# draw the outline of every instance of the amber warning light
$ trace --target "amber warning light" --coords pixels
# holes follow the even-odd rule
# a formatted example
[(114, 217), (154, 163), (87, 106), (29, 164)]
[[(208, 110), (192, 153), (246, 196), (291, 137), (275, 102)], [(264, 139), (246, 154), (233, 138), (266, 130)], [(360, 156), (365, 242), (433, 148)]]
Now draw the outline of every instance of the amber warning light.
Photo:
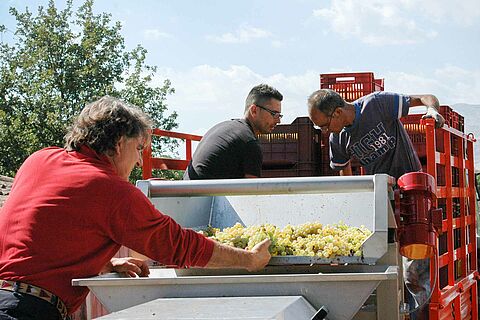
[(414, 172), (403, 175), (397, 180), (398, 188), (395, 192), (395, 216), (397, 224), (397, 236), (400, 246), (400, 254), (411, 259), (423, 259), (432, 257), (435, 251), (437, 238), (442, 229), (442, 209), (438, 209), (434, 207), (436, 186), (435, 180), (431, 175), (421, 172)]

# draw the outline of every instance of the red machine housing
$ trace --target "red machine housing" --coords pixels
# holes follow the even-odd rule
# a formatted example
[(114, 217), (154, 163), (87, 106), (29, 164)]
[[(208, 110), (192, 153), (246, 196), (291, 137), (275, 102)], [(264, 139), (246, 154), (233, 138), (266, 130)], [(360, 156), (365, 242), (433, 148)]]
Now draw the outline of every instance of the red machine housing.
[(442, 229), (442, 209), (434, 208), (436, 186), (435, 179), (429, 174), (422, 172), (411, 172), (400, 177), (397, 182), (399, 188), (396, 192), (396, 206), (395, 215), (397, 223), (397, 235), (400, 245), (400, 254), (411, 259), (423, 259), (432, 257), (435, 251), (438, 235)]

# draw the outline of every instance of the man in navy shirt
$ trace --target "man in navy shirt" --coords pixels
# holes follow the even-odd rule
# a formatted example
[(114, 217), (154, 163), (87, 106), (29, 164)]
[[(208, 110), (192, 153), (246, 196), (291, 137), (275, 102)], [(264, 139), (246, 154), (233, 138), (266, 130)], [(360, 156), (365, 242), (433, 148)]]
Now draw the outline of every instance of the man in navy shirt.
[(407, 133), (401, 123), (400, 118), (407, 115), (410, 107), (423, 105), (427, 107), (427, 111), (424, 117), (435, 118), (437, 127), (443, 126), (445, 120), (438, 112), (438, 99), (432, 95), (405, 95), (383, 92), (376, 92), (361, 98), (351, 103), (346, 102), (337, 92), (327, 89), (322, 89), (315, 92), (309, 97), (308, 104), (310, 118), (314, 124), (321, 128), (322, 132), (330, 132), (330, 165), (332, 169), (341, 171), (341, 175), (351, 175), (350, 159), (356, 157), (365, 169), (367, 174), (386, 173), (398, 179), (402, 175), (408, 172), (421, 170), (421, 165)]
[[(438, 127), (442, 127), (445, 121), (438, 111), (439, 103), (437, 98), (432, 95), (406, 95), (384, 92), (375, 92), (350, 103), (345, 101), (337, 92), (327, 89), (322, 89), (312, 93), (308, 99), (308, 108), (310, 120), (325, 133), (330, 132), (330, 167), (335, 170), (340, 171), (340, 175), (352, 175), (350, 160), (355, 157), (364, 168), (367, 174), (386, 173), (397, 179), (405, 173), (417, 171), (421, 171), (421, 164), (408, 135), (399, 118), (407, 115), (410, 107), (426, 105), (427, 111), (423, 118), (434, 118)], [(414, 295), (418, 305), (425, 301), (429, 292), (429, 259), (424, 260), (409, 260), (404, 262), (404, 279), (409, 292)], [(423, 308), (424, 312), (418, 318), (426, 317), (427, 308)]]
[(265, 84), (261, 84), (252, 88), (246, 99), (243, 118), (226, 121), (217, 124), (206, 133), (197, 147), (184, 175), (184, 180), (215, 179), (254, 178), (261, 176), (262, 154), (257, 135), (271, 132), (280, 121), (282, 116), (281, 109), (282, 94), (277, 90)]

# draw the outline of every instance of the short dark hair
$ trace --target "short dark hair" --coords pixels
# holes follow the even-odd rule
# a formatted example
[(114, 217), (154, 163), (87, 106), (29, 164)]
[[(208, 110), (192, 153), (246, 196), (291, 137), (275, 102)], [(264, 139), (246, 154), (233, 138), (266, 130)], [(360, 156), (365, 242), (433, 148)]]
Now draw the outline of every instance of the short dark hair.
[(314, 92), (309, 96), (308, 101), (308, 109), (310, 114), (313, 109), (320, 111), (326, 115), (329, 116), (334, 112), (336, 108), (344, 107), (345, 103), (344, 99), (340, 95), (340, 94), (330, 89), (321, 89)]
[(82, 145), (88, 146), (98, 153), (106, 153), (114, 149), (120, 138), (124, 136), (128, 138), (143, 136), (148, 137), (152, 122), (148, 116), (141, 110), (137, 107), (126, 103), (116, 98), (109, 96), (104, 96), (98, 100), (87, 105), (84, 108), (75, 120), (65, 137), (65, 149), (68, 151), (79, 150)]
[(246, 99), (245, 106), (245, 110), (246, 112), (250, 105), (255, 104), (263, 105), (273, 98), (279, 101), (283, 101), (283, 95), (276, 89), (266, 84), (259, 84), (251, 89)]

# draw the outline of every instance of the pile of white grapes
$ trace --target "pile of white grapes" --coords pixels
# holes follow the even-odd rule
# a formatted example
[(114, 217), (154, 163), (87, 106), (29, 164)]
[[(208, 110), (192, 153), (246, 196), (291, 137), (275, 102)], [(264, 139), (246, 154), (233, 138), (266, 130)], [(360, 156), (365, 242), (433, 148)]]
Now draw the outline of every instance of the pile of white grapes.
[(365, 227), (350, 227), (341, 222), (337, 224), (324, 226), (318, 222), (311, 222), (295, 226), (288, 225), (282, 229), (270, 224), (255, 225), (244, 228), (239, 222), (233, 226), (220, 231), (220, 229), (210, 227), (202, 233), (215, 240), (228, 245), (249, 250), (268, 237), (272, 241), (269, 250), (272, 256), (285, 256), (289, 255), (300, 256), (312, 256), (324, 258), (332, 258), (338, 256), (362, 256), (361, 245), (372, 233)]

